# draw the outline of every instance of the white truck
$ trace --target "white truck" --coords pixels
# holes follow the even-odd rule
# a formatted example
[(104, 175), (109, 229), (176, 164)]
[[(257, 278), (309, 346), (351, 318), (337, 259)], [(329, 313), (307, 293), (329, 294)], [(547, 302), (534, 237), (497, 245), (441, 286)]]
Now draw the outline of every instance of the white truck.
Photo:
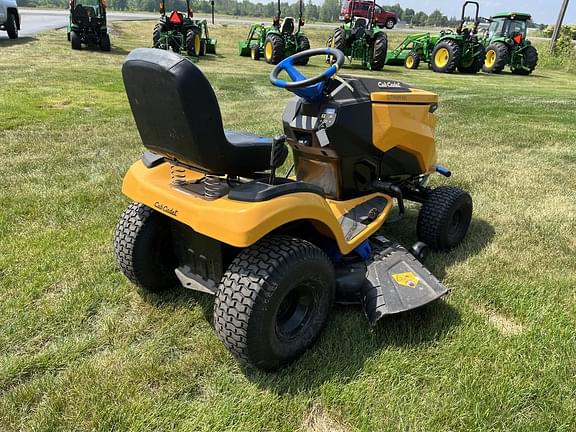
[(18, 36), (18, 32), (20, 29), (20, 17), (16, 0), (0, 0), (0, 30), (6, 31), (10, 39), (16, 39)]

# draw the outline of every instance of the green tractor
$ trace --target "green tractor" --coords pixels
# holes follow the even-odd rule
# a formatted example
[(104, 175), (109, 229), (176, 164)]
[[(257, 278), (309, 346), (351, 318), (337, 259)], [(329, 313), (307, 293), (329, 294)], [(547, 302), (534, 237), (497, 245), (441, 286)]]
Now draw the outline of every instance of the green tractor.
[[(276, 65), (285, 58), (299, 52), (310, 49), (310, 44), (309, 40), (301, 30), (304, 25), (303, 14), (303, 2), (300, 0), (300, 4), (299, 16), (297, 26), (293, 17), (285, 17), (281, 19), (281, 13), (280, 0), (278, 0), (278, 11), (277, 16), (273, 18), (272, 26), (266, 26), (263, 24), (255, 24), (251, 25), (247, 37), (239, 42), (239, 52), (240, 56), (249, 56), (254, 60), (259, 60), (262, 56), (267, 63)], [(304, 65), (308, 63), (308, 58), (304, 58), (297, 64)]]
[(90, 46), (99, 46), (102, 51), (110, 51), (111, 47), (110, 38), (107, 31), (106, 9), (107, 5), (105, 0), (81, 0), (81, 2), (74, 0), (70, 0), (69, 5), (69, 21), (67, 31), (68, 40), (71, 44), (72, 49), (76, 50), (80, 50), (83, 44)]
[(430, 65), (432, 52), (438, 41), (440, 36), (427, 33), (420, 33), (407, 36), (393, 51), (388, 52), (386, 62), (387, 65), (401, 66), (402, 65), (409, 69), (417, 69), (422, 61)]
[[(208, 25), (206, 20), (197, 20), (193, 19), (193, 12), (190, 4), (190, 0), (186, 0), (187, 10), (187, 15), (180, 11), (176, 10), (171, 11), (170, 14), (166, 14), (165, 4), (164, 0), (161, 0), (160, 5), (161, 18), (154, 28), (153, 33), (153, 47), (166, 50), (172, 49), (176, 54), (184, 51), (190, 56), (203, 56), (208, 53), (212, 54), (216, 54), (216, 40), (209, 37)], [(212, 18), (214, 15), (214, 3), (212, 0)]]
[(500, 13), (490, 18), (490, 25), (486, 34), (482, 41), (486, 47), (486, 59), (482, 70), (487, 73), (501, 73), (506, 66), (510, 66), (512, 74), (527, 75), (531, 74), (536, 67), (538, 62), (538, 53), (536, 49), (527, 38), (527, 26), (528, 22), (531, 18), (530, 14), (518, 13), (513, 12), (511, 13)]
[[(374, 0), (368, 14), (368, 18), (355, 16), (354, 5), (351, 11), (351, 15), (345, 15), (343, 24), (334, 30), (333, 34), (327, 39), (327, 46), (342, 51), (350, 63), (354, 60), (360, 61), (363, 67), (378, 71), (383, 69), (386, 61), (388, 44), (387, 34), (379, 27), (375, 24), (373, 18), (376, 4)], [(333, 58), (327, 58), (327, 62), (334, 62)]]
[[(479, 16), (479, 3), (475, 1), (467, 1), (463, 4), (462, 11), (461, 20), (455, 31), (449, 30), (442, 31), (431, 53), (430, 62), (431, 67), (435, 72), (444, 73), (452, 73), (457, 70), (462, 73), (478, 73), (483, 67), (486, 55), (484, 46), (478, 37), (478, 29), (481, 19)], [(466, 13), (468, 5), (475, 6), (475, 16), (472, 29), (463, 27), (467, 22)]]

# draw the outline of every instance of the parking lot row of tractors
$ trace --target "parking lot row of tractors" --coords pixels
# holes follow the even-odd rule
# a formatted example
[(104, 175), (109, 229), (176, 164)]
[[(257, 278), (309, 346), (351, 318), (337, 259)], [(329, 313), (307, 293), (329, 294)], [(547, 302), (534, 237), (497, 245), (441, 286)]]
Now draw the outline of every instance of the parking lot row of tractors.
[[(348, 6), (350, 13), (343, 16), (341, 25), (334, 30), (327, 40), (327, 46), (342, 51), (349, 63), (358, 62), (364, 68), (377, 71), (382, 70), (385, 65), (403, 65), (409, 69), (416, 69), (425, 62), (431, 70), (441, 73), (476, 73), (482, 70), (488, 73), (501, 73), (507, 65), (513, 74), (528, 75), (537, 67), (539, 53), (527, 38), (528, 21), (532, 18), (529, 14), (513, 12), (500, 13), (490, 18), (480, 18), (480, 4), (474, 1), (467, 1), (463, 4), (460, 22), (455, 30), (443, 30), (436, 34), (428, 33), (410, 34), (393, 50), (388, 51), (388, 39), (384, 28), (390, 27), (375, 19), (374, 11), (382, 9), (374, 0), (351, 0)], [(279, 0), (278, 10), (270, 25), (256, 23), (251, 25), (246, 38), (239, 42), (239, 54), (257, 60), (263, 58), (267, 63), (275, 65), (287, 57), (310, 48), (310, 41), (302, 30), (304, 25), (302, 0), (298, 19), (291, 17), (282, 17)], [(215, 54), (217, 41), (209, 36), (208, 20), (194, 18), (190, 3), (186, 12), (176, 10), (166, 13), (164, 0), (160, 0), (160, 19), (154, 27), (152, 41), (153, 47), (168, 50), (198, 58), (207, 54)], [(104, 51), (110, 51), (110, 42), (106, 25), (106, 0), (82, 0), (83, 4), (71, 0), (68, 37), (73, 49), (81, 49), (82, 44), (97, 45)], [(212, 1), (212, 22), (214, 22), (214, 1)], [(487, 22), (488, 26), (480, 30), (481, 25)], [(327, 62), (334, 61), (327, 57)], [(469, 15), (470, 8), (474, 14)]]

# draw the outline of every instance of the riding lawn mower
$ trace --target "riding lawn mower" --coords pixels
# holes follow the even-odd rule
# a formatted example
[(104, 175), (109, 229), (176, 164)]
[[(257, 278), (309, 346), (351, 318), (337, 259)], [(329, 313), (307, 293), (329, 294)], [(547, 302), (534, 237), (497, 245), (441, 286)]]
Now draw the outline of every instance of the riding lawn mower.
[[(160, 0), (160, 10), (161, 16), (159, 21), (155, 26), (153, 32), (153, 47), (166, 50), (172, 49), (176, 54), (184, 51), (190, 56), (203, 56), (208, 53), (215, 54), (217, 41), (209, 37), (208, 24), (206, 20), (197, 20), (193, 19), (193, 12), (189, 0), (186, 0), (187, 10), (187, 15), (180, 11), (174, 10), (168, 15), (166, 14), (165, 1)], [(212, 23), (214, 23), (214, 1), (211, 1), (212, 11)]]
[[(450, 177), (450, 170), (437, 164), (434, 134), (438, 96), (391, 80), (336, 74), (346, 59), (341, 51), (328, 47), (293, 54), (276, 65), (270, 76), (271, 84), (294, 93), (282, 116), (284, 134), (271, 138), (224, 129), (216, 95), (205, 75), (189, 60), (170, 52), (143, 48), (130, 52), (123, 65), (123, 81), (145, 152), (128, 170), (121, 191), (132, 201), (121, 217), (114, 234), (115, 257), (120, 270), (144, 292), (159, 292), (179, 285), (215, 296), (214, 326), (223, 343), (241, 363), (266, 370), (278, 369), (301, 355), (319, 336), (334, 302), (361, 304), (371, 325), (386, 316), (418, 308), (446, 294), (448, 289), (421, 264), (428, 248), (444, 251), (458, 246), (466, 235), (472, 216), (471, 195), (453, 186), (428, 187), (428, 178), (435, 173)], [(421, 204), (416, 229), (419, 241), (409, 249), (378, 234), (384, 223), (404, 215), (406, 200)], [(332, 56), (336, 61), (316, 77), (307, 78), (294, 66), (314, 56)], [(288, 154), (292, 150), (294, 174), (277, 175)], [(279, 78), (284, 71), (290, 80)]]
[(102, 51), (110, 51), (111, 47), (110, 38), (107, 29), (106, 9), (107, 5), (105, 0), (70, 0), (69, 5), (69, 21), (67, 31), (68, 42), (70, 40), (72, 49), (76, 50), (80, 50), (83, 44), (90, 46), (99, 46)]

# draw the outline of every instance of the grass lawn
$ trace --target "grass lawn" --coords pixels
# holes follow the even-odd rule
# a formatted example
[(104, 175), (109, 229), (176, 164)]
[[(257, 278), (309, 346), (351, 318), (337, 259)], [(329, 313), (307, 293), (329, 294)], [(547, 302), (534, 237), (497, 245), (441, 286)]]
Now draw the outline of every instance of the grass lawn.
[[(576, 75), (540, 69), (532, 77), (436, 75), (423, 66), (417, 72), (391, 66), (378, 76), (401, 80), (440, 94), (437, 133), (440, 161), (454, 172), (453, 178), (434, 182), (458, 185), (471, 192), (475, 203), (474, 219), (467, 241), (453, 253), (431, 255), (428, 266), (453, 290), (446, 299), (412, 313), (383, 320), (371, 331), (360, 309), (337, 307), (318, 344), (293, 365), (275, 374), (242, 370), (221, 344), (210, 325), (212, 298), (181, 289), (162, 296), (142, 298), (115, 267), (112, 255), (112, 231), (127, 202), (120, 192), (121, 180), (129, 165), (141, 155), (142, 148), (123, 89), (120, 68), (124, 57), (132, 48), (149, 45), (153, 23), (114, 23), (112, 36), (113, 52), (72, 51), (62, 30), (15, 43), (3, 42), (0, 53), (0, 430), (57, 430), (348, 431), (460, 431), (465, 430), (576, 431), (576, 125)], [(220, 54), (202, 59), (199, 65), (210, 79), (219, 98), (226, 127), (271, 135), (281, 132), (280, 116), (290, 94), (268, 84), (269, 65), (237, 56), (237, 43), (248, 27), (213, 26)], [(409, 244), (415, 240), (416, 209), (400, 223), (386, 227), (385, 234)], [(310, 31), (313, 46), (320, 46), (327, 37), (325, 29)], [(318, 58), (304, 72), (313, 75), (325, 67)], [(402, 37), (391, 32), (391, 46)], [(348, 68), (346, 72), (377, 75)]]

